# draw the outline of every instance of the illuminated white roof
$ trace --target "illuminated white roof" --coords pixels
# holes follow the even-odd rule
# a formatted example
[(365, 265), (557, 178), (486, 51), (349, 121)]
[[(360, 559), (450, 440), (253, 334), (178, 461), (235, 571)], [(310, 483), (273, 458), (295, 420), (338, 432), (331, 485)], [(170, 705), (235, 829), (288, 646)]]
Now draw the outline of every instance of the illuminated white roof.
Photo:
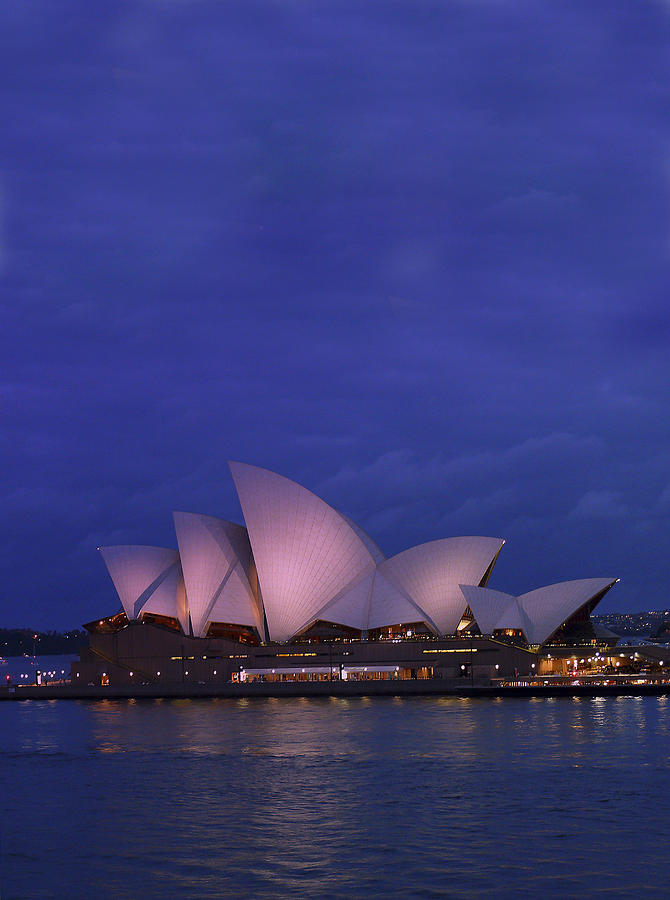
[(257, 628), (262, 641), (265, 637), (262, 616), (246, 575), (240, 566), (235, 566), (218, 598), (213, 605), (203, 626), (203, 634), (206, 634), (210, 623), (215, 622), (242, 625), (249, 625)]
[(233, 461), (230, 467), (241, 505), (251, 544), (271, 640), (286, 641), (312, 621), (325, 604), (336, 597), (344, 589), (374, 569), (375, 561), (366, 544), (343, 516), (314, 494), (289, 479), (264, 469)]
[(313, 620), (323, 620), (362, 630), (368, 629), (372, 588), (375, 575), (375, 569), (368, 572), (352, 586), (346, 588), (332, 600), (314, 614)]
[(537, 589), (518, 597), (518, 604), (531, 623), (526, 636), (529, 644), (540, 644), (549, 639), (556, 630), (573, 614), (597, 595), (608, 591), (619, 579), (595, 578), (562, 582)]
[(512, 629), (520, 629), (526, 635), (530, 634), (533, 630), (532, 624), (526, 613), (521, 606), (518, 598), (512, 598), (501, 614), (497, 628)]
[(539, 588), (517, 597), (488, 589), (469, 585), (461, 585), (461, 590), (473, 613), (482, 633), (489, 634), (498, 629), (513, 628), (522, 630), (529, 644), (541, 644), (548, 640), (561, 625), (583, 606), (611, 588), (618, 579), (597, 578), (562, 582)]
[(99, 549), (129, 620), (138, 619), (144, 611), (178, 618), (183, 629), (188, 633), (188, 619), (183, 596), (179, 553), (173, 549), (134, 545), (100, 547)]
[(456, 537), (433, 541), (410, 548), (379, 564), (379, 572), (422, 610), (428, 621), (434, 624), (439, 633), (446, 634), (455, 633), (466, 607), (459, 584), (479, 584), (504, 543), (502, 539), (483, 537)]
[(495, 629), (499, 627), (498, 623), (506, 610), (515, 602), (516, 598), (510, 595), (494, 590), (471, 585), (460, 585), (460, 589), (472, 612), (482, 634), (492, 634)]
[(157, 590), (153, 592), (140, 611), (140, 617), (148, 613), (177, 618), (185, 634), (189, 634), (189, 627), (188, 608), (183, 576), (180, 564), (172, 567), (167, 577)]
[(125, 545), (100, 549), (129, 620), (148, 613), (177, 617), (187, 634), (189, 630), (189, 613), (194, 636), (205, 636), (212, 621), (256, 628), (263, 640), (286, 641), (319, 619), (365, 631), (422, 621), (437, 635), (455, 633), (468, 604), (483, 634), (506, 628), (522, 629), (530, 644), (543, 644), (577, 609), (597, 600), (616, 582), (611, 579), (588, 579), (549, 585), (516, 598), (482, 586), (504, 542), (499, 538), (463, 537), (441, 539), (413, 547), (388, 559), (366, 532), (307, 489), (269, 470), (231, 461), (230, 468), (248, 528), (210, 516), (180, 512), (174, 514), (179, 550)]
[(393, 584), (389, 582), (378, 568), (366, 574), (352, 586), (346, 588), (315, 615), (314, 619), (321, 619), (365, 631), (393, 625), (419, 622), (423, 621), (434, 633), (439, 634), (437, 627), (423, 611), (409, 597)]
[(238, 525), (214, 517), (184, 512), (174, 512), (174, 519), (194, 637), (205, 636), (212, 621), (257, 627), (263, 637), (262, 618), (247, 576), (250, 554), (250, 549), (245, 529)]
[(424, 621), (429, 628), (437, 634), (438, 628), (425, 611), (419, 607), (404, 591), (387, 579), (382, 571), (378, 568), (375, 576), (372, 594), (368, 627), (372, 629), (381, 628), (387, 626)]

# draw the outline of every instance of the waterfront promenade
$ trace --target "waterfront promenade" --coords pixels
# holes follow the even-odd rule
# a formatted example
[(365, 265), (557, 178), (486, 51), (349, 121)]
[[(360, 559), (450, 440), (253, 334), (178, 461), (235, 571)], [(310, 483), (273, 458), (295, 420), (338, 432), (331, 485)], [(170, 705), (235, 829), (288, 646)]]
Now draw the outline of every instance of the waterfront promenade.
[(393, 697), (424, 696), (450, 696), (492, 698), (500, 697), (595, 696), (657, 696), (670, 694), (670, 681), (658, 679), (624, 678), (603, 680), (583, 678), (577, 683), (562, 681), (498, 681), (479, 683), (464, 679), (434, 679), (400, 679), (396, 680), (273, 682), (203, 684), (181, 683), (153, 683), (138, 685), (76, 686), (69, 683), (6, 686), (0, 687), (0, 701), (57, 700), (96, 700), (180, 698), (184, 699), (221, 698), (344, 697), (388, 696)]

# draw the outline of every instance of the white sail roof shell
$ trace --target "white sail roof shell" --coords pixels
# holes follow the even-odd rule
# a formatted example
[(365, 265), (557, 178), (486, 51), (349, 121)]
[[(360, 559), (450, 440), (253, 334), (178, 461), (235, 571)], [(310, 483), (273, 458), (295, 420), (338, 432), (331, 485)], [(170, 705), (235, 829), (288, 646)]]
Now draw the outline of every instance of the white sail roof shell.
[(286, 641), (311, 622), (326, 603), (333, 599), (345, 588), (374, 569), (375, 560), (359, 534), (343, 516), (314, 494), (291, 480), (265, 469), (232, 461), (230, 467), (239, 498), (253, 551), (270, 637), (273, 641)]
[(125, 612), (129, 620), (138, 619), (142, 613), (149, 612), (177, 618), (184, 631), (188, 634), (188, 619), (178, 550), (138, 545), (118, 545), (98, 548), (101, 554), (118, 594)]
[(427, 621), (434, 623), (439, 633), (446, 634), (455, 633), (466, 606), (459, 584), (479, 584), (504, 543), (503, 539), (484, 537), (456, 537), (433, 541), (410, 548), (379, 564), (379, 572), (407, 596), (422, 610)]
[(185, 587), (181, 566), (181, 564), (173, 566), (165, 580), (157, 590), (153, 592), (140, 611), (140, 616), (148, 613), (177, 618), (185, 634), (189, 634), (189, 618)]
[(378, 568), (366, 574), (352, 586), (348, 587), (317, 613), (314, 617), (365, 631), (391, 625), (413, 622), (424, 621), (431, 629), (436, 630), (434, 624), (428, 620), (424, 612), (420, 609), (400, 590), (384, 578)]
[(497, 628), (512, 629), (518, 629), (528, 636), (533, 630), (533, 626), (527, 614), (521, 606), (518, 598), (512, 598), (503, 611), (500, 617), (499, 622), (496, 626)]
[(595, 578), (562, 582), (539, 588), (518, 597), (518, 605), (526, 615), (530, 624), (526, 637), (530, 644), (542, 644), (572, 615), (596, 595), (611, 588), (618, 580), (609, 578)]
[(206, 635), (210, 622), (215, 621), (256, 627), (263, 637), (262, 618), (247, 576), (250, 554), (250, 549), (245, 529), (239, 525), (206, 515), (181, 512), (174, 512), (174, 521), (194, 636), (201, 637)]
[(437, 634), (439, 629), (436, 624), (418, 604), (395, 584), (388, 580), (378, 567), (375, 577), (371, 598), (368, 628), (373, 629), (394, 625), (424, 621), (429, 628)]
[(206, 634), (210, 624), (214, 622), (252, 626), (256, 628), (262, 640), (265, 636), (261, 613), (245, 572), (238, 564), (231, 572), (221, 592), (211, 608), (202, 627), (202, 634)]
[(461, 585), (462, 594), (470, 606), (482, 633), (489, 634), (498, 629), (515, 628), (523, 631), (529, 644), (539, 645), (547, 641), (566, 620), (597, 595), (603, 593), (614, 585), (618, 579), (596, 578), (562, 582), (539, 588), (518, 597), (471, 585)]
[(151, 613), (178, 618), (185, 633), (189, 633), (189, 612), (194, 635), (203, 637), (212, 621), (256, 627), (263, 640), (286, 641), (319, 618), (363, 630), (421, 621), (437, 634), (454, 634), (468, 604), (483, 634), (506, 628), (522, 629), (530, 644), (544, 644), (566, 620), (586, 604), (599, 599), (618, 579), (584, 579), (548, 585), (517, 597), (480, 587), (505, 541), (484, 537), (447, 538), (412, 547), (389, 559), (362, 529), (307, 489), (271, 471), (241, 463), (229, 463), (248, 529), (210, 516), (179, 512), (174, 514), (179, 550), (133, 545), (99, 548), (129, 620)]
[(499, 627), (498, 623), (504, 613), (516, 599), (515, 597), (489, 588), (484, 588), (473, 585), (460, 585), (460, 589), (467, 604), (471, 610), (482, 634), (492, 634), (495, 629)]
[(375, 569), (369, 571), (353, 585), (346, 588), (314, 615), (314, 619), (321, 619), (331, 622), (362, 630), (367, 630), (369, 626), (371, 596), (375, 577)]

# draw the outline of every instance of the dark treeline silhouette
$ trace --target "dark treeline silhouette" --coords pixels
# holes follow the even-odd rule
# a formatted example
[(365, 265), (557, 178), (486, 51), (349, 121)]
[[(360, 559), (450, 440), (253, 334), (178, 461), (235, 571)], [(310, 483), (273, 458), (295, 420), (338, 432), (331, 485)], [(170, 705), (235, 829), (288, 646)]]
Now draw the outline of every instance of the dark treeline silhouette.
[(42, 631), (30, 629), (0, 629), (0, 656), (37, 655), (50, 655), (68, 653), (77, 653), (80, 649), (88, 644), (88, 634), (80, 628), (62, 632), (54, 631)]

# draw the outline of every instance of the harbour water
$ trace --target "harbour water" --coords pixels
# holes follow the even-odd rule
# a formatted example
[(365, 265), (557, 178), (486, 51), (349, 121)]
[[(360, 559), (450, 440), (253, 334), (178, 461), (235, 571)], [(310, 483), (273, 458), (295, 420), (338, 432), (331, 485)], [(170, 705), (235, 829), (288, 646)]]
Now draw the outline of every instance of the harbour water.
[(3, 900), (23, 898), (416, 897), (488, 897), (667, 896), (668, 824), (670, 816), (670, 700), (661, 697), (513, 699), (406, 698), (106, 701), (4, 703), (0, 705), (2, 804), (0, 870)]

